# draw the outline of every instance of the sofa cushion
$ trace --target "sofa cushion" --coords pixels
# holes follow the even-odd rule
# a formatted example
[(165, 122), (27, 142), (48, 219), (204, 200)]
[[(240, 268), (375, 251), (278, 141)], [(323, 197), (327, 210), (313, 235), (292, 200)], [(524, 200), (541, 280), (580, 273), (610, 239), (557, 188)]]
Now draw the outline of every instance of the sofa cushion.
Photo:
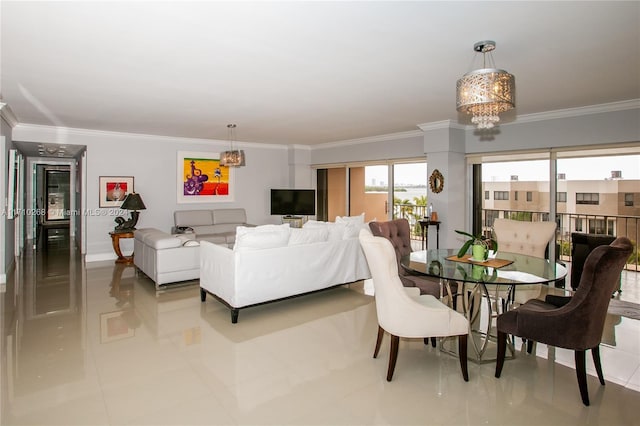
[(198, 241), (206, 241), (210, 242), (214, 244), (223, 244), (223, 245), (227, 243), (227, 239), (224, 235), (216, 234), (209, 234), (207, 235), (198, 235), (197, 238)]
[(290, 233), (288, 245), (292, 246), (294, 245), (309, 244), (321, 242), (327, 242), (329, 234), (329, 230), (327, 226), (323, 227), (299, 228), (291, 228)]
[(212, 210), (179, 210), (174, 212), (174, 222), (175, 226), (196, 226), (211, 225), (215, 222), (213, 222)]
[(287, 246), (289, 240), (290, 232), (289, 224), (281, 225), (265, 225), (254, 227), (250, 227), (238, 226), (236, 232), (236, 238), (234, 247), (234, 251), (251, 250), (255, 250)]
[(177, 234), (179, 235), (175, 235), (175, 238), (179, 239), (181, 242), (183, 246), (198, 246), (201, 244), (196, 240), (194, 238), (194, 234)]
[(246, 217), (246, 213), (244, 208), (235, 208), (233, 209), (216, 209), (212, 211), (213, 224), (243, 224), (247, 221)]
[(182, 246), (182, 241), (179, 239), (169, 235), (156, 234), (156, 235), (145, 238), (145, 243), (149, 246), (158, 250), (178, 247)]
[(219, 230), (217, 225), (213, 225), (209, 224), (211, 225), (196, 225), (192, 226), (193, 231), (196, 235), (200, 236), (201, 235), (207, 235), (216, 234), (220, 231)]

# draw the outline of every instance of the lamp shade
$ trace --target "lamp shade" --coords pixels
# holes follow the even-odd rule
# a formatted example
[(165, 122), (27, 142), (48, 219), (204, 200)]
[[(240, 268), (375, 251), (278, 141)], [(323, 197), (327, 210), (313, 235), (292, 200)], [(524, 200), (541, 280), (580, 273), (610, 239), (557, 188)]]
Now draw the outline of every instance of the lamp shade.
[(134, 192), (127, 195), (120, 207), (122, 209), (138, 211), (136, 210), (142, 210), (146, 209), (146, 207), (140, 195), (140, 194)]
[(483, 68), (468, 73), (458, 80), (456, 86), (456, 107), (458, 111), (472, 115), (471, 122), (477, 125), (478, 129), (489, 129), (499, 122), (499, 114), (509, 110), (515, 108), (515, 76), (501, 69), (486, 67), (486, 54), (490, 54), (495, 48), (495, 42), (491, 40), (485, 40), (474, 44), (474, 51), (478, 52), (483, 54)]

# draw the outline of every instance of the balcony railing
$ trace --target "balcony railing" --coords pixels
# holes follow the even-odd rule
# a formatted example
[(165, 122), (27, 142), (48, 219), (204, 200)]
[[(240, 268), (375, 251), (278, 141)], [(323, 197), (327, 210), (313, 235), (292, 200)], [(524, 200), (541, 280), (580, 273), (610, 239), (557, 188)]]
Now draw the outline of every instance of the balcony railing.
[(411, 233), (411, 238), (416, 240), (421, 239), (421, 228), (418, 221), (426, 216), (427, 206), (411, 204), (394, 204), (393, 209), (393, 219), (403, 218), (407, 219), (410, 225)]
[[(556, 234), (556, 242), (559, 250), (558, 257), (563, 260), (571, 261), (571, 232), (606, 234), (614, 237), (625, 236), (631, 240), (634, 246), (634, 250), (627, 263), (625, 270), (640, 271), (639, 265), (638, 244), (640, 236), (640, 216), (603, 215), (593, 214), (556, 213), (556, 222), (558, 226)], [(549, 212), (539, 212), (507, 210), (482, 209), (483, 232), (487, 235), (491, 234), (493, 221), (497, 218), (505, 218), (526, 221), (549, 221)]]
[[(625, 269), (633, 271), (640, 271), (640, 257), (638, 251), (638, 242), (640, 238), (640, 216), (604, 215), (568, 213), (556, 213), (556, 222), (558, 226), (556, 234), (556, 241), (558, 249), (558, 258), (571, 262), (571, 233), (575, 232), (611, 235), (615, 237), (622, 236), (628, 237), (634, 245), (634, 250), (627, 263)], [(483, 209), (482, 213), (483, 233), (489, 237), (491, 233), (493, 222), (497, 217), (525, 221), (549, 221), (549, 212)], [(393, 210), (393, 218), (404, 218), (408, 220), (411, 228), (411, 237), (415, 240), (421, 240), (421, 229), (418, 220), (426, 216), (427, 206), (411, 204), (395, 204)]]

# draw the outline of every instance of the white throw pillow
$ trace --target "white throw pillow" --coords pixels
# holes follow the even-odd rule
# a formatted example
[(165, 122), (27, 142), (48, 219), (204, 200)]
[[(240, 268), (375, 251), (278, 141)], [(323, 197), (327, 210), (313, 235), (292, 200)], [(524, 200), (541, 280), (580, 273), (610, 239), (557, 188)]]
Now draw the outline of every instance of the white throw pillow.
[(361, 229), (363, 229), (365, 225), (364, 218), (364, 213), (357, 216), (340, 216), (336, 217), (336, 224), (343, 224), (346, 228), (343, 237), (345, 239), (353, 238), (357, 238)]
[(364, 212), (359, 215), (355, 216), (337, 216), (335, 222), (336, 223), (341, 223), (346, 224), (353, 223), (357, 225), (361, 225), (364, 224), (364, 220), (365, 214)]
[(347, 229), (347, 227), (345, 224), (337, 223), (328, 223), (327, 227), (329, 232), (328, 241), (338, 241), (343, 240)]
[(327, 241), (339, 241), (344, 239), (345, 232), (347, 227), (344, 223), (326, 222), (313, 220), (309, 220), (303, 225), (303, 229), (327, 229), (329, 234)]
[(236, 229), (236, 238), (234, 247), (234, 251), (251, 250), (255, 250), (287, 246), (291, 230), (288, 223), (280, 225), (263, 225), (255, 227), (250, 227), (238, 226)]
[(324, 242), (328, 241), (329, 231), (327, 227), (319, 227), (313, 228), (292, 228), (291, 231), (288, 245), (292, 246), (296, 245), (317, 243), (318, 242)]

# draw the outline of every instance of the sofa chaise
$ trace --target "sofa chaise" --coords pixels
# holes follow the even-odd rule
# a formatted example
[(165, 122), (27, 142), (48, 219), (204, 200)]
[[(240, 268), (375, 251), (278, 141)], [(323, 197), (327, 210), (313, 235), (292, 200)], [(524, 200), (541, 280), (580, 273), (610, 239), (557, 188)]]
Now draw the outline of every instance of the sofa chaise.
[(174, 235), (152, 228), (145, 228), (134, 231), (134, 266), (154, 281), (157, 290), (162, 284), (199, 279), (199, 242), (193, 239), (193, 235)]
[(162, 285), (171, 283), (199, 279), (200, 242), (204, 241), (233, 247), (237, 226), (253, 226), (246, 223), (246, 214), (244, 208), (233, 208), (231, 209), (199, 210), (183, 210), (174, 212), (175, 230), (179, 234), (172, 234), (153, 228), (139, 229), (134, 232), (134, 265), (141, 271), (154, 281), (157, 289)]

